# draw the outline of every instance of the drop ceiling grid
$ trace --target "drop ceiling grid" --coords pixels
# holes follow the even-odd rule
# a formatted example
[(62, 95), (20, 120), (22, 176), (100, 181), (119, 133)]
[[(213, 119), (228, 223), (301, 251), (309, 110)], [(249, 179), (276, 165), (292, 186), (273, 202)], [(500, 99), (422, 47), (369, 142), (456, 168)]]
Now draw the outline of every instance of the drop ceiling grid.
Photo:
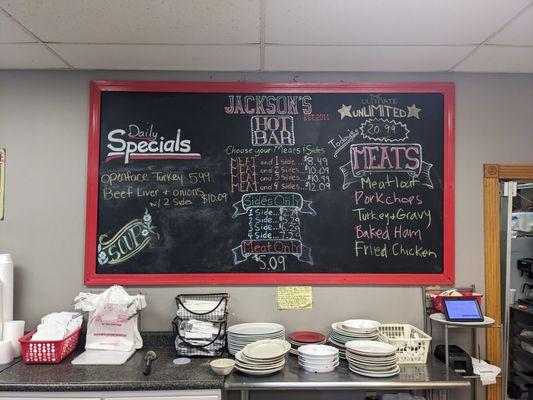
[(397, 1), (379, 0), (290, 0), (268, 0), (266, 12), (266, 43), (271, 44), (307, 45), (478, 45), (528, 5), (531, 0), (450, 0), (442, 1), (412, 0)]
[(8, 15), (4, 12), (0, 12), (0, 43), (7, 43), (11, 44), (22, 43), (34, 43), (38, 41), (26, 32), (21, 26)]
[(204, 44), (211, 45), (259, 43), (259, 0), (183, 0), (179, 1), (151, 0), (92, 0), (88, 1), (74, 0), (0, 0), (0, 6), (43, 41), (53, 43), (136, 44)]
[[(514, 54), (513, 58), (501, 61), (496, 72), (533, 72), (533, 36), (533, 0), (448, 0), (427, 6), (427, 0), (408, 0), (385, 4), (386, 0), (228, 0), (221, 2), (214, 0), (185, 0), (178, 2), (159, 0), (99, 0), (83, 1), (61, 0), (0, 0), (0, 8), (7, 10), (14, 20), (36, 35), (35, 39), (9, 30), (5, 37), (15, 35), (16, 46), (22, 54), (33, 47), (22, 45), (25, 40), (36, 42), (52, 51), (64, 66), (65, 61), (75, 69), (129, 69), (281, 71), (447, 71), (476, 70), (476, 57), (485, 63), (499, 53)], [(97, 17), (108, 22), (114, 20), (123, 22), (111, 33), (92, 21)], [(66, 21), (64, 25), (49, 23), (61, 14), (59, 20)], [(4, 24), (0, 29), (0, 50), (4, 36)], [(150, 54), (154, 60), (143, 60), (142, 54)], [(510, 48), (506, 50), (495, 49), (503, 45)], [(486, 65), (481, 65), (480, 72), (486, 72)], [(507, 64), (510, 71), (501, 71)], [(484, 18), (478, 16), (481, 9)]]
[[(530, 13), (533, 8), (533, 1), (530, 1), (525, 7), (497, 30), (490, 35), (468, 55), (456, 63), (450, 70), (450, 72), (502, 72), (533, 73), (533, 47), (524, 47), (520, 50), (515, 46), (511, 46), (502, 52), (503, 49), (494, 51), (496, 46), (491, 44), (500, 37), (505, 36), (509, 37), (509, 32), (511, 32), (511, 38), (516, 32), (516, 26), (522, 24), (524, 20), (530, 18), (533, 24), (533, 17)], [(525, 36), (527, 39), (528, 30), (524, 30)], [(512, 68), (508, 63), (513, 62)], [(515, 34), (514, 39), (518, 39)], [(530, 32), (533, 33), (533, 28)]]

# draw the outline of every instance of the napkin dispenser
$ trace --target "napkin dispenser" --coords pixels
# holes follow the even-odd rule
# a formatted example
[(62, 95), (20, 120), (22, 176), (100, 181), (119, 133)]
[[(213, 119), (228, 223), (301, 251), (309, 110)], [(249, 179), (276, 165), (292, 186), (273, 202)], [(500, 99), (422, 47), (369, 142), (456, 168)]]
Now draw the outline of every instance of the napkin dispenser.
[[(471, 357), (468, 353), (458, 346), (454, 345), (449, 345), (449, 364), (450, 368), (460, 375), (469, 376), (473, 376), (473, 369)], [(445, 363), (445, 345), (436, 345), (434, 353), (435, 357), (444, 363)]]

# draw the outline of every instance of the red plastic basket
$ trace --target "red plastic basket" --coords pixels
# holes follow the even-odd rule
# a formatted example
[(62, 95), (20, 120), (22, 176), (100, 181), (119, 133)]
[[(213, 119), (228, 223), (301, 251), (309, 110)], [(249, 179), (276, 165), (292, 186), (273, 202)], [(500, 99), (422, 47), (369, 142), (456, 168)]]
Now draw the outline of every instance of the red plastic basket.
[[(443, 314), (444, 310), (443, 299), (446, 298), (452, 298), (455, 296), (449, 296), (437, 295), (433, 300), (433, 305), (436, 310), (442, 312)], [(468, 298), (476, 298), (477, 302), (481, 308), (481, 300), (483, 296), (482, 294), (466, 292), (465, 291), (462, 295), (462, 296)]]
[(37, 332), (35, 329), (18, 340), (21, 344), (22, 358), (25, 363), (32, 364), (58, 364), (76, 348), (80, 334), (81, 328), (79, 328), (64, 339), (55, 341), (32, 341), (31, 338)]

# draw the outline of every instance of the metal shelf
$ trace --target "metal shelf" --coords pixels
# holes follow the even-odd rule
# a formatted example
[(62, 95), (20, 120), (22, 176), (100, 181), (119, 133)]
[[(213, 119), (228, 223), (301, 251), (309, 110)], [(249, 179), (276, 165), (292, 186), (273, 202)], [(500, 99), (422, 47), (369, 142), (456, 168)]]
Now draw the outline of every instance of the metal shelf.
[(520, 371), (514, 370), (513, 369), (513, 373), (520, 377), (521, 378), (529, 384), (533, 384), (533, 376), (531, 376), (527, 375)]
[[(465, 376), (462, 375), (463, 378), (468, 379), (476, 379), (474, 380), (480, 379), (480, 376), (479, 375)], [(501, 374), (499, 374), (498, 373), (497, 378), (501, 378)]]

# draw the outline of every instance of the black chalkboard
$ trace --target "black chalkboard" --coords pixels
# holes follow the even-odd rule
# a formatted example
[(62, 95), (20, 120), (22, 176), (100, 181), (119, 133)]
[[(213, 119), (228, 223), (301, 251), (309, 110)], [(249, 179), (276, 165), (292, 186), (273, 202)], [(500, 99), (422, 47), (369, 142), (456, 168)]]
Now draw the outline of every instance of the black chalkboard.
[(447, 283), (453, 280), (453, 88), (452, 84), (288, 84), (132, 83), (92, 82), (92, 98), (88, 190), (86, 263), (86, 283), (159, 284), (194, 283)]

